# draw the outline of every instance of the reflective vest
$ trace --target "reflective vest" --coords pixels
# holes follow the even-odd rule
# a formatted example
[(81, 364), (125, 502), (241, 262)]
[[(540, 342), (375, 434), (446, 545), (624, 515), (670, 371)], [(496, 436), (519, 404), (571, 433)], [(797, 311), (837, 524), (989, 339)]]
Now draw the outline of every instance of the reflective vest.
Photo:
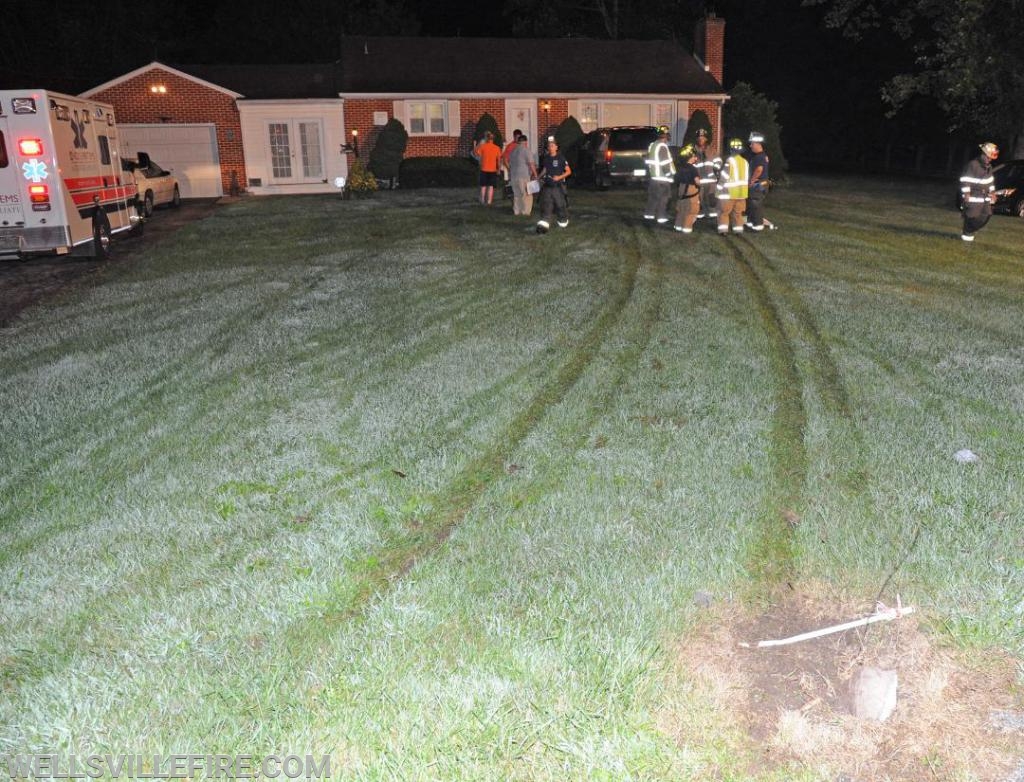
[(698, 161), (695, 165), (700, 175), (700, 183), (704, 185), (717, 183), (718, 173), (722, 166), (722, 159), (708, 149), (703, 150), (697, 149)]
[(991, 168), (991, 162), (983, 155), (970, 161), (960, 179), (961, 189), (965, 203), (990, 203), (991, 195), (994, 190), (994, 179)]
[(720, 200), (745, 200), (748, 196), (749, 165), (747, 160), (741, 155), (737, 153), (727, 159), (720, 175), (717, 187), (717, 195)]
[(671, 152), (667, 143), (662, 141), (655, 141), (648, 147), (648, 157), (645, 161), (650, 178), (655, 181), (671, 183), (676, 172)]

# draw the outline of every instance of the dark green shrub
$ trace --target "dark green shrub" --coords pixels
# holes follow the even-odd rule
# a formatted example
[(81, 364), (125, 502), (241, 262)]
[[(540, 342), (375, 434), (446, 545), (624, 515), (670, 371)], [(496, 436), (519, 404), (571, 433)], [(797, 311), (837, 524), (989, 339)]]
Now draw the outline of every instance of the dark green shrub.
[(762, 132), (765, 138), (765, 149), (771, 162), (769, 175), (774, 179), (780, 179), (789, 168), (781, 144), (781, 129), (777, 119), (777, 103), (757, 92), (747, 83), (738, 82), (730, 92), (731, 97), (725, 108), (723, 120), (727, 139), (735, 137), (742, 139), (745, 143), (751, 131), (756, 130)]
[(437, 157), (411, 157), (402, 161), (399, 173), (399, 180), (403, 189), (429, 187), (475, 187), (478, 182), (478, 165), (475, 161), (465, 158)]
[(392, 180), (398, 176), (399, 168), (404, 156), (408, 141), (408, 134), (402, 123), (398, 119), (391, 118), (381, 130), (369, 158), (369, 168), (377, 178)]
[(560, 151), (570, 166), (574, 171), (578, 166), (580, 148), (585, 136), (581, 126), (575, 118), (570, 115), (557, 127), (554, 135)]
[(489, 131), (494, 135), (494, 143), (501, 147), (503, 146), (503, 140), (497, 122), (493, 116), (485, 112), (480, 118), (476, 124), (473, 135), (473, 140), (474, 144), (484, 138), (486, 132)]
[(706, 132), (709, 144), (713, 143), (713, 131), (709, 117), (704, 111), (699, 109), (694, 111), (689, 120), (682, 145), (689, 143), (696, 145), (697, 133), (700, 128)]

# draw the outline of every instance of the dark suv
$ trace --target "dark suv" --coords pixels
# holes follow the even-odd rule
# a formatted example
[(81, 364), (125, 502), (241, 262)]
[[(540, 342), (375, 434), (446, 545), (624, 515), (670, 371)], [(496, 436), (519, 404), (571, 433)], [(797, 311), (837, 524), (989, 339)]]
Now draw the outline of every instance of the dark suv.
[(583, 178), (592, 180), (597, 189), (607, 188), (614, 182), (644, 181), (647, 171), (645, 162), (650, 144), (656, 140), (656, 129), (651, 126), (625, 126), (596, 129), (587, 135), (581, 147), (579, 162)]
[(993, 211), (1015, 215), (1024, 219), (1024, 160), (1011, 160), (994, 167), (993, 171), (995, 191), (995, 200), (993, 206)]

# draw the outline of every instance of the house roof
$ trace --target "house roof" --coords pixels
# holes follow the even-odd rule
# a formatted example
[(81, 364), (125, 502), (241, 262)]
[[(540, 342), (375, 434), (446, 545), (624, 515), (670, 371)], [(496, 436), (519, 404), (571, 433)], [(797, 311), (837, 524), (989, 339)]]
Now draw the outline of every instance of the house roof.
[(337, 63), (313, 63), (309, 64), (215, 65), (181, 65), (181, 69), (206, 81), (222, 85), (238, 93), (246, 99), (309, 99), (338, 98), (340, 90)]
[(671, 41), (603, 40), (577, 38), (553, 39), (442, 38), (378, 37), (349, 36), (342, 39), (340, 93), (414, 93), (669, 94), (723, 94), (723, 86), (685, 49)]
[(192, 73), (188, 73), (158, 61), (154, 61), (148, 64), (80, 93), (80, 97), (89, 97), (155, 69), (161, 70), (195, 82), (235, 98), (241, 97), (241, 95), (212, 80), (205, 80)]
[(639, 95), (722, 95), (724, 88), (689, 52), (671, 41), (611, 41), (579, 38), (547, 39), (366, 37), (348, 36), (342, 39), (341, 59), (333, 63), (224, 65), (202, 64), (170, 66), (156, 61), (82, 93), (89, 96), (155, 68), (163, 69), (240, 99), (328, 99), (351, 94), (505, 94), (509, 93)]

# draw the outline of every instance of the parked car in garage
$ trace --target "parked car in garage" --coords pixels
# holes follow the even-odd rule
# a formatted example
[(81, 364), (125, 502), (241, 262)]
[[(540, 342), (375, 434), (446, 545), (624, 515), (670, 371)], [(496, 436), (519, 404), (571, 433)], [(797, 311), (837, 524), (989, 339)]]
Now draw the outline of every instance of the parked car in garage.
[(122, 158), (122, 168), (133, 176), (138, 189), (138, 200), (141, 213), (147, 218), (151, 216), (155, 207), (165, 205), (176, 208), (180, 205), (181, 199), (178, 181), (170, 171), (165, 170), (158, 164), (151, 160), (147, 153), (139, 152), (136, 159)]

